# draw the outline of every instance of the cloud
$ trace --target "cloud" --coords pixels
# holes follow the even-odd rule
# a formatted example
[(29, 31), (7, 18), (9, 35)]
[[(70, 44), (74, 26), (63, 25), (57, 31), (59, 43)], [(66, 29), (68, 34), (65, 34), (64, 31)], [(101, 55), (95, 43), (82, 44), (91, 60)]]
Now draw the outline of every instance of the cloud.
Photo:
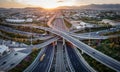
[(118, 3), (116, 4), (120, 4), (120, 0), (0, 0), (0, 7), (20, 7), (35, 6), (40, 6), (44, 7), (47, 6), (45, 7), (54, 6), (61, 6), (68, 5), (66, 6), (70, 5), (68, 6), (72, 5), (70, 6), (75, 5), (79, 5), (94, 4), (111, 4), (112, 3), (113, 4)]
[(120, 0), (77, 0), (77, 3), (80, 4), (120, 4)]
[(23, 4), (18, 2), (15, 1), (17, 0), (0, 0), (0, 7), (11, 8), (12, 7), (13, 8), (24, 7), (28, 7), (29, 6), (30, 8), (30, 5)]

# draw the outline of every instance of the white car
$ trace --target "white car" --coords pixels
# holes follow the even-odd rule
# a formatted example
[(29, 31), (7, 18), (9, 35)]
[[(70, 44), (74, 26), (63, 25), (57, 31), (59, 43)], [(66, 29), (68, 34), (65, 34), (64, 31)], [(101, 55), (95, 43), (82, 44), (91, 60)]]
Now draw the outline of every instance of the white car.
[(96, 34), (99, 34), (99, 32), (96, 32)]

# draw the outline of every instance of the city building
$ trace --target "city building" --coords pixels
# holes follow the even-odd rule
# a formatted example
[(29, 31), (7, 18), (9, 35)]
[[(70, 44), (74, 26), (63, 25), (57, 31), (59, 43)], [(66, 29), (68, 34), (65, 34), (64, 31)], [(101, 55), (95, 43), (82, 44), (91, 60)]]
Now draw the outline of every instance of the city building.
[(94, 25), (87, 23), (86, 23), (82, 21), (71, 21), (73, 28), (77, 29), (90, 28), (94, 27)]
[(33, 19), (32, 18), (28, 18), (24, 21), (27, 22), (33, 22)]
[(21, 23), (25, 22), (25, 19), (6, 19), (6, 22), (15, 23)]
[(0, 57), (6, 54), (10, 51), (8, 47), (4, 45), (0, 45)]
[(107, 24), (111, 24), (109, 25), (115, 26), (120, 25), (120, 22), (117, 22), (112, 20), (106, 19), (104, 19), (100, 22)]
[(6, 22), (15, 23), (20, 23), (29, 22), (33, 22), (33, 19), (32, 18), (28, 18), (26, 19), (6, 19)]

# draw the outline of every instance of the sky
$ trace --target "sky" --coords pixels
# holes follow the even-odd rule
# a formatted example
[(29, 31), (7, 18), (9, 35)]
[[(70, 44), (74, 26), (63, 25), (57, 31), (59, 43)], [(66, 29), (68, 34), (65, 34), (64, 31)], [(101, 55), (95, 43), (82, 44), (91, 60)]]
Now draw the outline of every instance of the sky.
[(15, 8), (20, 7), (18, 8), (23, 7), (36, 7), (51, 8), (55, 8), (59, 6), (78, 6), (82, 5), (95, 4), (120, 4), (120, 0), (0, 0), (0, 7), (9, 8)]

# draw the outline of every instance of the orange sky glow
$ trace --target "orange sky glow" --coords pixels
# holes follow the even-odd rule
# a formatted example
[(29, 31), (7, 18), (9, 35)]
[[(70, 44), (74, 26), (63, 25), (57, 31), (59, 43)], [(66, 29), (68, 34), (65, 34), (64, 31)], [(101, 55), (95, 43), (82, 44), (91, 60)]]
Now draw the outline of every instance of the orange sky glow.
[(77, 6), (91, 4), (120, 4), (120, 0), (0, 0), (0, 7), (10, 8), (8, 7), (12, 8), (10, 7), (14, 8), (19, 7), (38, 7), (49, 8), (47, 9), (51, 8), (55, 8), (61, 6)]

